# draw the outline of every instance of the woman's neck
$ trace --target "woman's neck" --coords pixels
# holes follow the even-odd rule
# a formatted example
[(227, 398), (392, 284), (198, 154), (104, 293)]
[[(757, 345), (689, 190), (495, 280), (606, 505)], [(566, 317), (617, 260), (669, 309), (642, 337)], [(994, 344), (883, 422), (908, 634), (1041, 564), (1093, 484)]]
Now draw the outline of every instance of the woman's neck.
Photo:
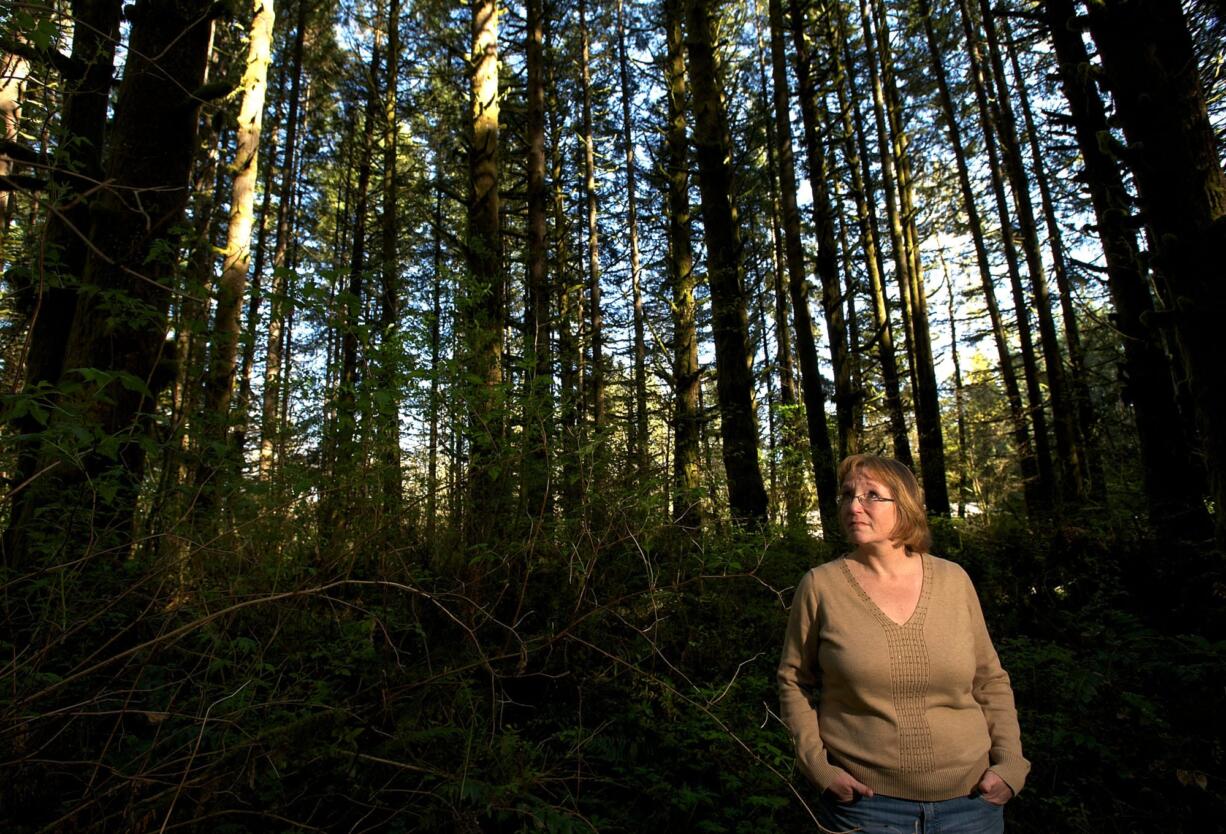
[(914, 571), (914, 564), (910, 560), (911, 553), (902, 544), (891, 542), (882, 542), (858, 546), (848, 557), (859, 563), (867, 570), (880, 576), (896, 576)]

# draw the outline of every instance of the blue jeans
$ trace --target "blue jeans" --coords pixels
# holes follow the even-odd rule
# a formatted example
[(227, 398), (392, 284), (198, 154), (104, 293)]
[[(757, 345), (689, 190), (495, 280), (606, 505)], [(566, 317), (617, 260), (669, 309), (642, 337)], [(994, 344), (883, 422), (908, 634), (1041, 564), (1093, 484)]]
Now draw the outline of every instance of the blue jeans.
[(851, 803), (838, 803), (828, 795), (823, 795), (817, 809), (820, 825), (834, 832), (859, 832), (863, 834), (1004, 834), (1003, 806), (993, 805), (977, 794), (936, 802), (920, 802), (879, 795), (868, 797), (861, 796)]

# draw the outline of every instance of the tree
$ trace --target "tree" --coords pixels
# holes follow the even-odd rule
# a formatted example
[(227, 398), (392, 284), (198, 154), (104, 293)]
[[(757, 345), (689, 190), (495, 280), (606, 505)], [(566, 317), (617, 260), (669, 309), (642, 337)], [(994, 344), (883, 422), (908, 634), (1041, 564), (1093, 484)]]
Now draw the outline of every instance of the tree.
[[(299, 6), (291, 57), (289, 107), (285, 125), (285, 136), (280, 185), (278, 189), (276, 229), (267, 331), (267, 343), (260, 416), (261, 438), (259, 456), (259, 472), (261, 480), (268, 480), (272, 475), (280, 433), (278, 417), (278, 404), (283, 374), (283, 358), (282, 343), (286, 311), (287, 263), (290, 241), (290, 224), (300, 120), (304, 46), (309, 12), (309, 0), (298, 0)], [(254, 339), (248, 339), (248, 349), (254, 350)]]
[(1000, 229), (1001, 245), (1004, 252), (1013, 296), (1015, 319), (1033, 434), (1038, 484), (1029, 493), (1031, 508), (1049, 507), (1054, 499), (1055, 477), (1044, 405), (1027, 304), (1021, 281), (1019, 261), (1011, 229), (1010, 213), (1003, 180), (1002, 165), (995, 138), (996, 115), (989, 102), (989, 95), (973, 16), (967, 0), (959, 0), (959, 8), (967, 49), (977, 108)]
[[(69, 60), (57, 62), (67, 83), (61, 118), (61, 145), (51, 178), (58, 199), (42, 230), (45, 244), (34, 258), (29, 278), (16, 284), (17, 309), (29, 322), (29, 347), (25, 359), (23, 389), (28, 392), (58, 384), (62, 375), (64, 350), (68, 340), (87, 254), (92, 184), (103, 180), (103, 147), (121, 5), (117, 0), (80, 0), (72, 6), (78, 23)], [(42, 424), (31, 413), (11, 421), (19, 440), (15, 482), (19, 485), (30, 483), (40, 469)], [(12, 551), (18, 545), (7, 538), (21, 535), (16, 510), (6, 532), (6, 550)], [(43, 278), (41, 287), (32, 280), (34, 274)], [(26, 512), (20, 501), (14, 506)]]
[[(6, 560), (17, 565), (63, 550), (79, 554), (88, 547), (120, 557), (128, 551), (146, 453), (143, 441), (158, 393), (171, 377), (165, 330), (170, 296), (164, 281), (174, 267), (175, 228), (183, 216), (197, 124), (196, 113), (212, 29), (209, 4), (195, 0), (144, 0), (129, 11), (132, 29), (128, 64), (116, 103), (107, 174), (108, 187), (92, 206), (91, 249), (79, 280), (93, 291), (78, 295), (58, 368), (44, 367), (59, 386), (55, 414), (41, 434), (36, 473), (42, 473), (15, 500), (6, 537)], [(65, 432), (79, 437), (77, 449), (63, 445)], [(31, 351), (58, 352), (53, 345), (32, 345)]]
[(502, 374), (504, 302), (501, 231), (499, 208), (499, 152), (498, 8), (495, 0), (472, 0), (472, 23), (471, 137), (469, 149), (469, 191), (467, 253), (468, 269), (460, 305), (464, 328), (464, 366), (469, 379), (466, 392), (467, 402), (468, 486), (465, 513), (465, 541), (471, 545), (490, 543), (504, 512), (508, 479), (503, 458), (503, 378)]
[[(753, 524), (766, 522), (767, 498), (758, 461), (758, 440), (752, 390), (751, 357), (748, 348), (747, 306), (743, 283), (741, 238), (733, 196), (732, 170), (729, 162), (731, 146), (715, 54), (712, 13), (708, 0), (688, 0), (687, 23), (688, 77), (693, 94), (694, 128), (692, 139), (698, 164), (709, 281), (712, 301), (712, 326), (715, 344), (721, 435), (732, 517)], [(809, 420), (824, 419), (824, 411), (810, 416)]]
[(1210, 491), (1216, 506), (1216, 528), (1219, 547), (1226, 542), (1226, 437), (1226, 373), (1219, 359), (1217, 314), (1226, 307), (1226, 181), (1200, 81), (1191, 38), (1179, 0), (1107, 0), (1090, 8), (1089, 24), (1128, 145), (1122, 152), (1132, 171), (1153, 248), (1154, 266), (1161, 276), (1182, 371), (1190, 391), (1201, 448), (1209, 475)]
[(665, 69), (668, 101), (668, 124), (665, 136), (666, 152), (668, 235), (668, 281), (672, 292), (673, 342), (672, 377), (674, 392), (673, 504), (672, 517), (679, 525), (698, 526), (702, 519), (700, 459), (701, 453), (702, 416), (700, 406), (700, 373), (696, 320), (695, 283), (690, 228), (689, 178), (686, 107), (687, 91), (684, 60), (683, 0), (663, 0), (667, 45)]
[(1052, 406), (1062, 497), (1075, 505), (1082, 500), (1084, 491), (1080, 476), (1080, 450), (1075, 430), (1075, 404), (1069, 393), (1038, 237), (1028, 178), (1024, 166), (999, 41), (988, 0), (979, 0), (981, 20), (990, 59), (990, 75), (995, 84), (996, 96), (992, 104), (993, 121), (1000, 144), (1003, 165), (1010, 184), (1033, 294), (1033, 306), (1039, 325), (1041, 347)]
[(869, 157), (867, 139), (860, 110), (860, 99), (842, 4), (835, 4), (833, 25), (827, 26), (826, 31), (834, 58), (837, 97), (842, 114), (844, 156), (852, 177), (852, 184), (857, 210), (857, 220), (872, 299), (872, 309), (876, 332), (871, 341), (876, 343), (881, 366), (894, 458), (913, 468), (913, 460), (901, 395), (893, 330), (884, 283), (884, 266), (878, 231), (878, 220), (874, 198), (875, 188)]
[(630, 254), (630, 277), (633, 312), (634, 421), (631, 448), (631, 456), (640, 478), (647, 474), (649, 454), (649, 437), (647, 407), (647, 389), (645, 316), (640, 277), (640, 259), (636, 189), (636, 156), (631, 114), (631, 102), (632, 92), (626, 46), (626, 30), (624, 0), (617, 0), (617, 13), (619, 81), (621, 86), (622, 140), (624, 146), (627, 205), (627, 220)]
[[(824, 131), (818, 111), (813, 61), (800, 0), (790, 0), (790, 17), (799, 101), (802, 117), (804, 144), (809, 170), (809, 178), (813, 200), (813, 222), (817, 237), (817, 273), (821, 285), (823, 309), (828, 331), (834, 377), (834, 393), (840, 458), (859, 449), (854, 420), (855, 403), (859, 396), (852, 384), (852, 373), (846, 321), (843, 312), (843, 295), (837, 261), (834, 208), (829, 195), (828, 176), (819, 136)], [(783, 10), (779, 8), (777, 25), (783, 27)]]
[[(770, 0), (771, 53), (773, 76), (773, 96), (781, 204), (787, 268), (813, 467), (823, 530), (828, 536), (838, 529), (835, 460), (826, 424), (825, 399), (810, 315), (797, 201), (784, 44), (782, 0)], [(824, 212), (819, 208), (819, 268), (829, 317), (833, 300), (835, 318), (841, 322), (841, 311), (837, 302), (837, 274), (831, 276), (828, 271), (833, 265), (833, 230), (827, 201)], [(801, 74), (802, 110), (811, 110), (812, 104), (808, 81), (807, 60), (797, 57), (807, 66)], [(825, 197), (824, 185), (819, 180), (822, 165), (809, 158), (814, 180), (818, 185), (814, 195), (817, 204)], [(831, 332), (831, 340), (836, 356), (836, 375), (841, 375), (839, 351), (846, 334)], [(851, 415), (844, 404), (840, 424)], [(812, 126), (806, 120), (806, 137)], [(829, 280), (835, 281), (835, 289), (830, 290)], [(793, 16), (799, 12), (793, 5)]]
[(586, 0), (578, 0), (579, 28), (581, 47), (579, 62), (582, 97), (582, 122), (581, 131), (587, 240), (587, 278), (588, 290), (589, 336), (591, 355), (588, 397), (593, 428), (598, 435), (605, 426), (605, 380), (604, 337), (598, 216), (598, 202), (595, 159), (595, 140), (592, 111), (592, 91), (589, 29)]
[(550, 315), (546, 212), (547, 208), (545, 110), (546, 91), (544, 41), (544, 0), (529, 0), (527, 4), (526, 55), (528, 80), (527, 167), (528, 238), (526, 250), (527, 268), (525, 346), (525, 425), (524, 504), (530, 517), (537, 518), (545, 516), (550, 506), (549, 481), (551, 424), (553, 415), (551, 385)]
[(389, 0), (386, 14), (387, 44), (384, 74), (382, 126), (383, 158), (380, 223), (381, 239), (381, 257), (378, 329), (379, 346), (374, 373), (375, 390), (370, 394), (375, 407), (382, 508), (393, 526), (398, 526), (403, 487), (401, 474), (401, 379), (402, 351), (400, 343), (401, 283), (399, 252), (400, 215), (399, 208), (399, 70), (401, 59), (400, 22), (400, 0)]
[[(996, 291), (980, 213), (971, 181), (968, 159), (932, 16), (931, 4), (926, 0), (921, 0), (918, 9), (924, 28), (929, 57), (954, 156), (967, 226), (975, 249), (983, 299), (987, 308), (1013, 427), (1013, 439), (1021, 470), (1024, 491), (1028, 507), (1038, 509), (1046, 502), (1039, 492), (1038, 469), (1014, 365), (996, 295)], [(959, 383), (959, 398), (961, 402), (961, 387)]]
[[(907, 140), (901, 125), (901, 106), (893, 75), (889, 30), (879, 1), (875, 0), (872, 5), (876, 36), (876, 49), (881, 65), (880, 72), (873, 60), (868, 60), (876, 121), (883, 190), (885, 196), (904, 326), (908, 335), (921, 471), (927, 512), (939, 515), (949, 515), (948, 489), (945, 477), (944, 443), (941, 429), (937, 387), (928, 322), (923, 274), (916, 238), (911, 191), (911, 168), (907, 152)], [(861, 0), (862, 25), (866, 47), (874, 52), (873, 28), (865, 0)]]
[[(254, 0), (246, 66), (241, 83), (242, 94), (237, 123), (233, 182), (222, 274), (219, 280), (208, 374), (205, 382), (206, 442), (222, 446), (228, 442), (230, 406), (235, 377), (241, 311), (250, 263), (256, 180), (259, 169), (259, 146), (275, 15), (273, 0)], [(201, 468), (201, 483), (208, 481), (216, 467)]]

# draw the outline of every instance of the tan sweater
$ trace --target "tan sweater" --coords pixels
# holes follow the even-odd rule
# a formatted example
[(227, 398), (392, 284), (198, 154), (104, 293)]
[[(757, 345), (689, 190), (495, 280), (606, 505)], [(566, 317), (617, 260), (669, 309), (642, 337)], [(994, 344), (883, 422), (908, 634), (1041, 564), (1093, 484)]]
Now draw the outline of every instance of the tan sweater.
[(880, 794), (919, 801), (938, 801), (970, 794), (989, 765), (1016, 793), (1022, 789), (1030, 764), (1023, 756), (1011, 684), (990, 639), (974, 587), (962, 567), (938, 557), (923, 555), (923, 584), (917, 608), (904, 626), (894, 623), (869, 599), (842, 558), (810, 570), (800, 581), (793, 601), (778, 674), (783, 719), (791, 731), (802, 771), (823, 791), (842, 769)]

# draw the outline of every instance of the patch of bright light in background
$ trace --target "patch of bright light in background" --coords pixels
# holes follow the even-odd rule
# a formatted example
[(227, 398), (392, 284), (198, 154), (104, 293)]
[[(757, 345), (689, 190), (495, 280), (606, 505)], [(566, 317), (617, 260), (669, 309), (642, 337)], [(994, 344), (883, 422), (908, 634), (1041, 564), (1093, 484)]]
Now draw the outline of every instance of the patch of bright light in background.
[[(960, 322), (982, 313), (982, 301), (983, 287), (970, 234), (952, 234), (940, 231), (921, 242), (921, 249), (930, 320), (944, 326), (933, 326), (934, 356), (938, 378), (943, 386), (952, 385), (954, 372), (948, 322), (948, 292), (954, 293), (954, 312)], [(1094, 222), (1089, 212), (1076, 215), (1071, 223), (1063, 224), (1065, 247), (1073, 244), (1065, 256), (1067, 260), (1100, 265), (1104, 257), (1097, 238), (1074, 231)], [(1012, 335), (1016, 329), (1012, 324), (1014, 309), (1012, 294), (1002, 267), (993, 268), (997, 299), (1008, 335)], [(1074, 307), (1097, 306), (1108, 303), (1106, 286), (1092, 282), (1074, 283), (1072, 287)], [(1049, 277), (1054, 315), (1059, 319), (1061, 315), (1058, 291), (1052, 278), (1053, 265), (1050, 261), (1050, 248), (1044, 236), (1044, 266)], [(991, 332), (985, 331), (972, 341), (966, 336), (967, 327), (961, 326), (959, 334), (959, 349), (980, 353)], [(1024, 273), (1021, 279), (1029, 294), (1030, 276)], [(946, 290), (945, 270), (950, 274)]]

